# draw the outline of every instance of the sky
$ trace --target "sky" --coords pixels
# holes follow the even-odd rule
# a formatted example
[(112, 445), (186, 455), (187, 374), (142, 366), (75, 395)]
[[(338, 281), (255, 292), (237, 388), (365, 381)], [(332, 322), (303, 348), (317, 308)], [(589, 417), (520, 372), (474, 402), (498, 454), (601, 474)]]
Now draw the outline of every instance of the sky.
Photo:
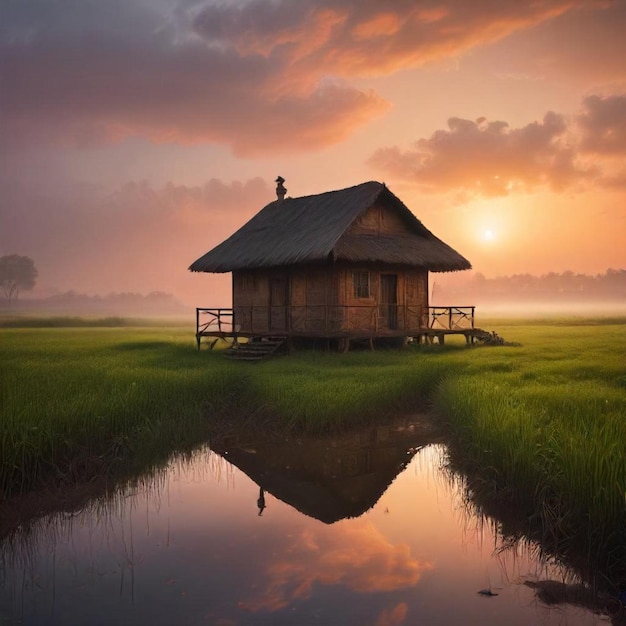
[(0, 253), (32, 256), (40, 275), (33, 295), (44, 296), (70, 290), (88, 294), (169, 292), (191, 306), (229, 306), (230, 275), (194, 274), (186, 268), (275, 198), (275, 178), (281, 175), (291, 198), (344, 188), (370, 180), (384, 182), (429, 229), (466, 257), (485, 277), (570, 271), (593, 274), (626, 265), (626, 0), (386, 0), (0, 0)]

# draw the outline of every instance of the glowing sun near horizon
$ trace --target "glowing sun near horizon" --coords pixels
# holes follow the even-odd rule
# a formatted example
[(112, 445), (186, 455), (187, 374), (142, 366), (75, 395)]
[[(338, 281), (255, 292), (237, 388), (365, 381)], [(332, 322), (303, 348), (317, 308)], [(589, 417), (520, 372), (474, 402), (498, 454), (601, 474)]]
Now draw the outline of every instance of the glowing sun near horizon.
[(489, 242), (494, 241), (496, 237), (496, 232), (492, 229), (485, 229), (483, 233), (483, 240), (487, 242)]

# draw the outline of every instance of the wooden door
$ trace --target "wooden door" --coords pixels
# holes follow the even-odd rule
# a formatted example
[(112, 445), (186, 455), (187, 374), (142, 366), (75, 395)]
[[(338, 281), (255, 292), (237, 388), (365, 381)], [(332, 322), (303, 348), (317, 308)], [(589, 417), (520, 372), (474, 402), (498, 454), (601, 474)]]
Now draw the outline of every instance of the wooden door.
[(395, 274), (381, 274), (380, 279), (380, 300), (379, 304), (381, 328), (393, 330), (397, 329), (398, 325), (398, 314), (397, 307), (398, 303), (397, 292), (398, 276)]
[(271, 275), (270, 280), (269, 325), (270, 332), (285, 333), (287, 330), (288, 286), (287, 278), (285, 273)]

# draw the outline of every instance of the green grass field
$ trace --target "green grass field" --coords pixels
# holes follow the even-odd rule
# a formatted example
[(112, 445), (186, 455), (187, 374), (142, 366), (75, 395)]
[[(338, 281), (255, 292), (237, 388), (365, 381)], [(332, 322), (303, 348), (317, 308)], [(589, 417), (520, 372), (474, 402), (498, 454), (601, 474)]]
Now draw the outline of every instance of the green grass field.
[(466, 463), (498, 489), (510, 490), (534, 514), (540, 510), (566, 531), (583, 524), (603, 535), (598, 540), (626, 543), (624, 532), (626, 513), (626, 318), (606, 320), (490, 321), (480, 325), (495, 330), (512, 345), (468, 348), (461, 342), (441, 346), (347, 353), (302, 352), (256, 364), (228, 362), (217, 351), (196, 351), (192, 328), (62, 328), (0, 328), (1, 373), (0, 382), (0, 489), (7, 495), (22, 492), (50, 481), (61, 483), (88, 479), (96, 473), (134, 470), (165, 462), (173, 451), (191, 449), (205, 438), (209, 420), (244, 418), (279, 427), (322, 431), (414, 410), (428, 403), (436, 416), (446, 424)]
[(229, 365), (211, 355), (196, 353), (189, 331), (177, 329), (94, 328), (30, 329), (0, 330), (0, 349), (3, 355), (0, 380), (0, 486), (5, 493), (26, 490), (48, 481), (72, 481), (90, 477), (95, 472), (114, 472), (117, 467), (143, 467), (151, 458), (162, 459), (178, 448), (185, 448), (201, 440), (206, 431), (203, 409), (212, 399), (224, 397), (224, 391), (236, 377)]
[(497, 348), (490, 357), (488, 350), (475, 351), (458, 375), (446, 377), (433, 397), (437, 412), (447, 420), (460, 448), (463, 467), (470, 468), (472, 486), (486, 485), (486, 491), (503, 493), (531, 522), (541, 527), (541, 533), (557, 544), (565, 537), (576, 537), (577, 549), (597, 554), (597, 566), (606, 570), (619, 569), (619, 576), (626, 577), (626, 327), (623, 323), (591, 324), (557, 322), (553, 324), (517, 325), (500, 329), (505, 336), (521, 343), (519, 348)]

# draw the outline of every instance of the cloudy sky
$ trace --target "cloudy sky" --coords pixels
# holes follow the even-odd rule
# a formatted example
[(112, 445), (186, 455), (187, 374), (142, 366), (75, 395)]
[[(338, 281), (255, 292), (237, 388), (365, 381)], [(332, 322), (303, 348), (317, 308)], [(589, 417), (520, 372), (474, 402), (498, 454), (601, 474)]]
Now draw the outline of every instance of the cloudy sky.
[(228, 276), (189, 274), (188, 265), (227, 236), (274, 197), (274, 178), (281, 174), (291, 197), (343, 188), (369, 180), (384, 181), (431, 230), (471, 260), (475, 269), (488, 276), (570, 270), (594, 274), (626, 264), (626, 0), (358, 0), (0, 0), (0, 255), (15, 253), (32, 256), (40, 272), (37, 294), (70, 290), (88, 293), (168, 291), (193, 306), (228, 305)]

